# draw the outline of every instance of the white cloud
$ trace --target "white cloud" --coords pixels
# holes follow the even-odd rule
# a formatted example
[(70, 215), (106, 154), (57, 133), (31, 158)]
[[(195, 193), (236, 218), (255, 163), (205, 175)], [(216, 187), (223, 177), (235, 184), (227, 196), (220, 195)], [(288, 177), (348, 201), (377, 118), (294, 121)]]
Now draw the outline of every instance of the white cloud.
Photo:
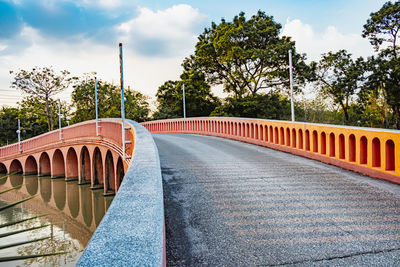
[(338, 31), (336, 27), (332, 26), (327, 27), (323, 32), (315, 32), (311, 26), (302, 22), (301, 20), (297, 19), (292, 20), (288, 19), (282, 31), (282, 35), (291, 36), (296, 42), (296, 47), (299, 52), (307, 54), (307, 59), (317, 61), (320, 59), (322, 53), (326, 53), (330, 51), (336, 52), (341, 49), (345, 49), (350, 53), (357, 57), (361, 56), (366, 57), (373, 54), (373, 49), (367, 39), (362, 38), (361, 34), (344, 34)]
[(159, 10), (155, 12), (150, 9), (145, 7), (139, 8), (139, 15), (131, 20), (123, 23), (117, 26), (117, 30), (122, 35), (122, 39), (126, 42), (133, 44), (139, 52), (148, 55), (167, 54), (175, 56), (178, 55), (184, 55), (188, 56), (193, 50), (201, 25), (205, 18), (197, 9), (185, 4), (180, 4), (164, 10)]

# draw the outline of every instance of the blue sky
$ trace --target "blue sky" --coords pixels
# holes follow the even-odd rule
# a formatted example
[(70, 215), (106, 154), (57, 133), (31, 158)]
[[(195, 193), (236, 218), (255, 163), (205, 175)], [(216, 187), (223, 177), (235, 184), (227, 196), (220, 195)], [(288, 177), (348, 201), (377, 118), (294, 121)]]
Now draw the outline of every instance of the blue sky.
[[(192, 53), (197, 36), (213, 21), (219, 22), (222, 17), (229, 21), (242, 10), (249, 16), (261, 10), (274, 17), (276, 21), (282, 24), (282, 33), (291, 36), (296, 40), (299, 51), (306, 53), (310, 59), (317, 60), (321, 53), (345, 48), (355, 55), (368, 56), (372, 50), (367, 40), (361, 38), (362, 27), (371, 12), (377, 11), (387, 1), (373, 0), (280, 0), (213, 1), (209, 0), (195, 1), (174, 1), (148, 0), (144, 1), (102, 0), (44, 0), (0, 0), (0, 104), (12, 105), (21, 98), (21, 94), (9, 88), (12, 79), (9, 70), (29, 69), (35, 66), (52, 66), (57, 70), (67, 69), (74, 75), (80, 76), (84, 73), (97, 72), (100, 79), (111, 82), (118, 81), (118, 42), (124, 42), (126, 84), (152, 97), (163, 82), (169, 79), (176, 79), (180, 76), (182, 59)], [(59, 97), (68, 99), (69, 89)], [(215, 89), (217, 94), (222, 93)]]

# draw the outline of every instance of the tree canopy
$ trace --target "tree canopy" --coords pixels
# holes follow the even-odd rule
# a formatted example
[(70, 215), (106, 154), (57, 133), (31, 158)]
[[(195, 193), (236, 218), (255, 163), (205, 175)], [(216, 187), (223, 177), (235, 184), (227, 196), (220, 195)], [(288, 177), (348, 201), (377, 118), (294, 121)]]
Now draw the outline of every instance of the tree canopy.
[(400, 1), (396, 1), (394, 4), (390, 1), (385, 3), (379, 11), (371, 13), (369, 18), (364, 26), (363, 25), (364, 29), (361, 35), (365, 38), (366, 36), (377, 51), (384, 42), (389, 42), (392, 47), (392, 51), (396, 54), (397, 39), (399, 35), (400, 31)]
[[(85, 77), (80, 79), (78, 83), (74, 87), (72, 94), (72, 106), (75, 110), (72, 115), (71, 123), (75, 123), (91, 119), (95, 119), (95, 77)], [(98, 113), (99, 118), (121, 117), (121, 91), (118, 86), (98, 80), (97, 86), (98, 94)], [(148, 117), (150, 111), (146, 96), (129, 88), (125, 90), (125, 117), (139, 122), (145, 121)]]
[(211, 27), (206, 29), (198, 38), (194, 55), (185, 61), (192, 61), (193, 67), (205, 73), (208, 82), (212, 85), (223, 84), (225, 92), (232, 93), (237, 99), (248, 95), (254, 96), (262, 89), (268, 90), (289, 88), (289, 69), (288, 49), (293, 50), (294, 76), (297, 84), (303, 84), (308, 74), (309, 68), (305, 62), (305, 55), (296, 53), (295, 42), (288, 37), (280, 36), (281, 25), (273, 20), (273, 16), (268, 16), (263, 12), (259, 12), (247, 20), (243, 12), (233, 18), (233, 22), (228, 22), (222, 19), (220, 24), (212, 23)]
[(40, 67), (36, 67), (31, 70), (32, 71), (20, 70), (16, 72), (10, 71), (11, 74), (15, 74), (14, 80), (12, 83), (11, 87), (16, 88), (22, 91), (28, 95), (33, 97), (39, 102), (43, 102), (44, 104), (47, 121), (48, 129), (49, 131), (53, 129), (54, 126), (52, 118), (52, 114), (54, 111), (51, 106), (52, 97), (56, 94), (59, 93), (67, 88), (75, 78), (70, 76), (69, 72), (65, 70), (61, 71), (59, 75), (56, 74), (52, 68), (45, 67), (41, 68)]
[(183, 84), (185, 87), (186, 111), (187, 117), (208, 116), (220, 103), (218, 98), (212, 95), (210, 87), (205, 80), (205, 77), (203, 73), (192, 69), (189, 69), (180, 76), (181, 80), (177, 81), (168, 81), (159, 87), (156, 95), (158, 103), (158, 109), (153, 116), (156, 119), (174, 118), (183, 117)]
[(349, 53), (345, 50), (341, 50), (335, 53), (331, 52), (322, 55), (322, 59), (319, 61), (316, 73), (317, 79), (317, 83), (321, 91), (332, 98), (335, 104), (340, 105), (343, 110), (346, 121), (349, 121), (348, 109), (352, 95), (355, 95), (356, 91), (361, 88), (364, 71), (364, 62), (362, 58), (360, 58), (354, 61)]

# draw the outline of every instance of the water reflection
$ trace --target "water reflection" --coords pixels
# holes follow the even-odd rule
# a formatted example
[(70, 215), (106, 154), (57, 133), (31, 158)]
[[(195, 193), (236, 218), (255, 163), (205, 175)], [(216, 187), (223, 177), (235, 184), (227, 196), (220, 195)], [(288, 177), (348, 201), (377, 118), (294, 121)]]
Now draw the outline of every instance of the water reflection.
[(38, 181), (37, 176), (26, 176), (25, 178), (25, 182), (26, 188), (28, 192), (31, 196), (37, 194), (38, 188)]
[(41, 178), (37, 180), (39, 180), (40, 188), (40, 194), (42, 199), (45, 203), (49, 203), (50, 202), (51, 194), (51, 181), (50, 177), (41, 177)]
[(65, 206), (66, 200), (66, 182), (62, 179), (55, 179), (52, 181), (53, 189), (53, 197), (55, 201), (56, 206), (59, 210), (63, 210)]
[(79, 190), (76, 190), (76, 183), (72, 182), (66, 182), (68, 195), (67, 197), (69, 210), (72, 217), (75, 218), (78, 216), (79, 210), (79, 201), (80, 203), (79, 194)]
[(15, 175), (10, 175), (9, 177), (11, 184), (12, 187), (16, 187), (17, 186), (22, 185), (23, 181), (23, 176), (21, 174), (17, 174)]
[[(28, 210), (32, 216), (40, 214), (52, 214), (45, 219), (62, 229), (65, 228), (71, 239), (64, 245), (72, 249), (77, 241), (81, 248), (85, 247), (95, 229), (99, 225), (101, 220), (112, 201), (113, 197), (103, 197), (103, 190), (91, 190), (89, 185), (78, 185), (76, 181), (66, 182), (62, 179), (52, 179), (49, 177), (38, 177), (34, 175), (29, 176), (13, 175), (8, 178), (3, 180), (4, 184), (0, 186), (0, 190), (2, 190), (23, 184), (22, 188), (0, 195), (0, 199), (10, 203), (32, 195), (38, 196), (27, 202), (23, 203), (24, 210)], [(59, 249), (58, 245), (62, 243), (58, 243), (54, 241), (42, 241), (18, 247), (18, 252), (21, 256), (28, 252), (32, 254), (33, 251), (39, 252), (45, 247), (52, 248), (51, 251), (56, 251)], [(76, 255), (73, 251), (67, 256), (60, 256), (63, 260), (55, 265), (45, 260), (39, 258), (33, 262), (40, 262), (47, 266), (48, 265), (60, 266), (72, 261), (64, 260), (70, 258), (79, 258), (81, 251)], [(1, 221), (15, 221), (17, 217), (22, 215), (14, 214), (9, 215), (0, 213)], [(21, 266), (30, 266), (32, 259), (18, 264)], [(34, 233), (35, 236), (30, 236), (31, 239), (44, 237)], [(5, 243), (13, 243), (13, 237)], [(28, 234), (24, 234), (26, 239)], [(10, 255), (16, 255), (15, 252)]]
[(85, 224), (87, 225), (85, 226), (90, 226), (92, 222), (92, 193), (90, 190), (90, 186), (88, 183), (87, 185), (83, 185), (79, 186), (80, 192), (80, 198), (81, 208)]

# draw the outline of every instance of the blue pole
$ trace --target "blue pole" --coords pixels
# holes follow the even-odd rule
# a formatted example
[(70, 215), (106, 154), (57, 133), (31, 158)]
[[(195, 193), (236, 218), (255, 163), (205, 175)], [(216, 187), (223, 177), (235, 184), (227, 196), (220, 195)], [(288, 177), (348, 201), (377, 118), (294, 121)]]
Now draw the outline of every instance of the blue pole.
[(121, 94), (121, 109), (122, 129), (122, 134), (123, 156), (124, 161), (125, 159), (125, 117), (124, 104), (125, 100), (124, 93), (123, 72), (123, 58), (122, 47), (122, 43), (119, 43), (120, 70), (120, 74)]

